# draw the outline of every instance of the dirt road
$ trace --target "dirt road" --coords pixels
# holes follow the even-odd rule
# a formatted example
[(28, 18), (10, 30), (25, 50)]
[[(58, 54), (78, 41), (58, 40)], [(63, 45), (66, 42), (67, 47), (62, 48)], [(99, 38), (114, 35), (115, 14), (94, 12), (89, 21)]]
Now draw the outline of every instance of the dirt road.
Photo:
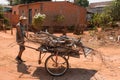
[[(39, 65), (37, 61), (38, 61), (38, 58), (39, 52), (26, 48), (22, 58), (27, 62), (20, 64), (18, 64), (16, 63), (15, 58), (18, 53), (18, 47), (16, 43), (15, 42), (15, 31), (13, 35), (10, 35), (10, 31), (7, 31), (7, 33), (1, 32), (0, 33), (0, 80), (119, 80), (120, 78), (119, 73), (120, 75), (120, 46), (116, 47), (108, 46), (110, 47), (100, 47), (95, 50), (98, 50), (102, 55), (102, 60), (101, 58), (99, 55), (99, 54), (92, 56), (89, 55), (86, 59), (82, 54), (80, 58), (75, 58), (71, 57), (69, 61), (70, 67), (70, 68), (66, 74), (62, 76), (58, 77), (55, 77), (51, 76), (45, 71), (44, 66), (44, 61), (46, 58), (45, 56), (43, 59), (42, 64)], [(35, 47), (36, 49), (39, 45), (34, 44), (30, 43), (28, 43), (26, 44)]]

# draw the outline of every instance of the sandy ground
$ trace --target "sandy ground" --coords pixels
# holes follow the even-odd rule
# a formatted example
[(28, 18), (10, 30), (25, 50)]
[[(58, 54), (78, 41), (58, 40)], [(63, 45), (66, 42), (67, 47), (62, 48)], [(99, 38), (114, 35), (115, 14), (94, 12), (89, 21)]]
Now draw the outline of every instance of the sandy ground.
[[(15, 31), (13, 35), (10, 34), (10, 31), (7, 31), (7, 33), (5, 33), (1, 31), (0, 34), (0, 80), (119, 80), (120, 78), (119, 73), (120, 75), (120, 46), (116, 47), (112, 46), (104, 47), (104, 46), (96, 48), (96, 49), (98, 52), (99, 53), (93, 56), (89, 55), (88, 56), (86, 59), (82, 54), (80, 57), (81, 58), (76, 58), (70, 57), (69, 64), (70, 64), (70, 68), (66, 73), (65, 75), (59, 77), (55, 77), (51, 76), (45, 71), (44, 64), (46, 57), (50, 54), (47, 54), (44, 58), (43, 56), (42, 64), (38, 65), (38, 60), (39, 52), (36, 51), (31, 49), (26, 48), (25, 52), (24, 52), (22, 57), (26, 62), (21, 64), (17, 64), (16, 60), (15, 62), (15, 57), (17, 56), (18, 52), (18, 46), (15, 41)], [(32, 46), (36, 48), (40, 45), (37, 44), (27, 43), (27, 45)], [(100, 54), (102, 54), (102, 59), (100, 55)]]

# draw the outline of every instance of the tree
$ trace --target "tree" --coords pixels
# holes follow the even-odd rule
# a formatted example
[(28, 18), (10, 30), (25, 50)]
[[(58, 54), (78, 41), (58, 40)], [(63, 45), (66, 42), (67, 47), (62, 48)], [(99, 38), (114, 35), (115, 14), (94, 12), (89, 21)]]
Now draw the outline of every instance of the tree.
[(117, 0), (113, 1), (113, 2), (111, 6), (111, 11), (110, 15), (112, 16), (114, 21), (120, 21), (120, 0)]
[(104, 12), (106, 12), (106, 14), (112, 17), (113, 21), (120, 21), (120, 15), (119, 17), (120, 13), (120, 0), (114, 0), (111, 4), (111, 5), (105, 8)]
[(4, 7), (0, 6), (0, 19), (5, 19), (4, 15), (3, 8)]
[(102, 14), (101, 12), (100, 19), (100, 24), (104, 26), (104, 25), (108, 25), (111, 21), (112, 22), (113, 19), (112, 18), (108, 13), (107, 15), (104, 11)]
[(111, 22), (112, 22), (113, 19), (112, 18), (110, 15), (104, 12), (100, 14), (94, 14), (93, 19), (92, 17), (92, 22), (94, 26), (99, 27), (106, 26), (107, 25)]
[(7, 0), (12, 7), (13, 4), (13, 0)]
[(86, 7), (90, 6), (89, 5), (89, 1), (87, 0), (77, 0), (76, 3), (81, 6)]
[(111, 6), (106, 6), (101, 14), (94, 14), (93, 18), (92, 18), (91, 22), (94, 26), (95, 28), (95, 26), (99, 27), (99, 26), (104, 28), (107, 27), (114, 27), (116, 21), (120, 21), (120, 15), (119, 17), (120, 13), (120, 1), (116, 0), (115, 0), (109, 5)]
[[(3, 11), (3, 7), (1, 5), (0, 7), (0, 26), (3, 26), (3, 24), (8, 25), (9, 25), (9, 23), (8, 19), (4, 17)], [(1, 23), (1, 21), (2, 21), (2, 22)]]

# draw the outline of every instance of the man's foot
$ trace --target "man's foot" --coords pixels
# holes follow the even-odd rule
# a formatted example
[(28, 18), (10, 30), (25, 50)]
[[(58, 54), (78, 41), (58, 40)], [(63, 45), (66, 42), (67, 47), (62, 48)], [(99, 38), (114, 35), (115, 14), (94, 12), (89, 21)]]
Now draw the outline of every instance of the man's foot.
[(21, 62), (26, 62), (24, 61), (18, 56), (14, 59), (16, 59), (16, 61)]

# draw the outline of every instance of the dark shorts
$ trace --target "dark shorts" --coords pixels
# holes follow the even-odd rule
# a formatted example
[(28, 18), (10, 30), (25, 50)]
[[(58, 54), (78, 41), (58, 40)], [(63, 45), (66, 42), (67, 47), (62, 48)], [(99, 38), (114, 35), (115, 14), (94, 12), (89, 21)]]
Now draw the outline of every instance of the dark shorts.
[[(19, 47), (20, 51), (24, 51), (25, 49), (24, 42), (18, 42)], [(19, 43), (20, 43), (20, 44), (19, 45)]]
[(19, 45), (19, 47), (20, 51), (24, 51), (25, 50), (25, 46), (21, 45)]

